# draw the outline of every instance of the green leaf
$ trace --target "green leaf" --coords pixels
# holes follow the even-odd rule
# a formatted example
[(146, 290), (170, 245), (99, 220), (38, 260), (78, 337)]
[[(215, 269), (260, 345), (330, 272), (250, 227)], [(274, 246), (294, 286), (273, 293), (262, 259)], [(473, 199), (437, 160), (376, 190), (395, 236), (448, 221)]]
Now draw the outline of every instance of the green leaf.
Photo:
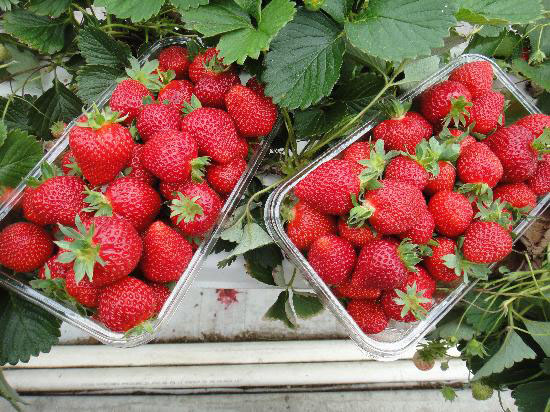
[(181, 12), (182, 12), (186, 11), (190, 9), (199, 7), (199, 6), (208, 4), (209, 0), (170, 0), (171, 3)]
[(440, 59), (438, 56), (431, 56), (426, 58), (415, 60), (406, 65), (404, 69), (404, 79), (399, 82), (400, 86), (404, 89), (407, 90), (414, 88), (419, 83), (435, 72), (439, 69)]
[(503, 321), (503, 313), (499, 310), (504, 299), (500, 298), (485, 300), (483, 295), (476, 295), (470, 294), (464, 299), (469, 305), (465, 312), (465, 317), (467, 322), (474, 327), (475, 330), (479, 332), (485, 332), (493, 327), (497, 329)]
[(85, 105), (89, 105), (94, 102), (109, 88), (124, 74), (123, 70), (112, 66), (94, 65), (85, 65), (77, 73), (76, 81), (78, 85), (77, 96), (81, 98)]
[(541, 17), (542, 13), (540, 0), (523, 0), (518, 2), (517, 0), (458, 0), (459, 10), (456, 15), (457, 19), (475, 24), (488, 24), (495, 25), (499, 24), (503, 25), (510, 24), (523, 24), (532, 22)]
[(17, 5), (19, 2), (19, 0), (0, 0), (0, 10), (5, 11), (10, 11), (13, 5)]
[(263, 318), (270, 320), (279, 320), (283, 322), (287, 327), (292, 328), (296, 327), (291, 323), (286, 313), (285, 306), (289, 298), (289, 292), (285, 290), (280, 293), (276, 301), (268, 310), (265, 314)]
[(49, 17), (39, 16), (23, 9), (19, 9), (4, 14), (3, 27), (6, 32), (17, 38), (29, 46), (47, 54), (55, 53), (63, 48), (65, 40), (65, 29), (67, 25), (66, 19), (50, 19)]
[(165, 0), (126, 0), (122, 1), (120, 0), (95, 0), (93, 5), (101, 7), (101, 6), (105, 7), (108, 13), (113, 14), (117, 17), (123, 19), (130, 18), (133, 23), (149, 19), (153, 16), (158, 14)]
[(216, 0), (205, 6), (202, 6), (196, 9), (187, 11), (182, 14), (182, 18), (185, 22), (186, 29), (201, 32), (205, 37), (209, 37), (235, 30), (252, 27), (249, 16), (232, 0)]
[(292, 301), (295, 312), (297, 316), (303, 319), (307, 319), (317, 315), (324, 310), (324, 306), (316, 295), (294, 292), (293, 294)]
[(227, 258), (230, 258), (271, 243), (273, 242), (271, 238), (262, 227), (258, 224), (254, 222), (251, 222), (246, 224), (242, 230), (242, 237), (238, 240), (238, 244), (235, 249), (231, 252)]
[(548, 91), (550, 91), (550, 61), (547, 61), (539, 65), (535, 66), (530, 66), (528, 63), (521, 59), (515, 59), (512, 63), (514, 70), (520, 72), (528, 78), (534, 83), (538, 85)]
[(471, 326), (464, 322), (460, 323), (460, 319), (458, 317), (447, 322), (439, 324), (436, 329), (432, 332), (430, 336), (434, 338), (440, 337), (441, 338), (447, 338), (454, 337), (460, 340), (468, 340), (472, 339), (475, 333), (474, 329)]
[(11, 83), (12, 90), (20, 88), (24, 85), (27, 87), (29, 86), (36, 85), (41, 89), (41, 76), (36, 70), (40, 65), (40, 61), (36, 55), (30, 50), (26, 48), (21, 48), (11, 44), (5, 44), (4, 46), (12, 57), (8, 67), (6, 67), (6, 71), (12, 75), (13, 79)]
[(53, 123), (60, 120), (67, 122), (78, 116), (82, 113), (82, 101), (64, 85), (60, 81), (55, 80), (53, 86), (38, 98), (34, 105), (31, 109), (29, 115), (29, 119), (33, 128), (37, 135), (43, 138), (48, 138), (50, 135), (50, 128)]
[(366, 106), (377, 93), (381, 90), (384, 85), (384, 81), (381, 76), (374, 73), (363, 73), (342, 84), (336, 88), (332, 95), (335, 99), (343, 101), (355, 108), (359, 110)]
[(343, 24), (347, 16), (350, 12), (352, 8), (353, 4), (353, 0), (326, 0), (321, 7), (321, 9), (331, 16), (337, 23)]
[(257, 20), (258, 21), (262, 20), (261, 19), (261, 5), (262, 1), (260, 0), (234, 0), (241, 8), (242, 9)]
[(0, 147), (3, 145), (7, 137), (7, 128), (3, 120), (0, 120)]
[(15, 187), (20, 182), (42, 157), (43, 153), (41, 144), (32, 136), (27, 134), (27, 132), (16, 129), (12, 129), (8, 133), (3, 145), (0, 148), (0, 184), (11, 187)]
[(361, 99), (344, 101), (345, 104), (337, 104), (324, 108), (312, 107), (304, 111), (295, 112), (294, 117), (295, 131), (297, 135), (302, 138), (306, 138), (326, 133), (335, 129), (340, 125), (346, 122), (352, 115), (348, 106), (353, 106), (362, 101)]
[(444, 385), (441, 389), (441, 393), (445, 401), (448, 401), (453, 402), (457, 397), (456, 391), (451, 387), (446, 385)]
[(57, 343), (60, 335), (60, 328), (61, 322), (56, 318), (37, 306), (9, 292), (7, 297), (0, 302), (0, 329), (2, 336), (0, 340), (0, 366), (8, 363), (14, 365), (20, 362), (28, 362), (32, 356), (38, 356), (41, 352), (46, 353), (50, 351), (51, 347)]
[(281, 30), (271, 44), (271, 50), (266, 57), (266, 69), (262, 78), (266, 83), (266, 94), (273, 97), (273, 102), (292, 109), (299, 108), (304, 109), (317, 102), (323, 97), (329, 95), (339, 77), (345, 48), (344, 40), (339, 27), (328, 17), (321, 13), (299, 10), (294, 19)]
[(252, 26), (233, 31), (222, 36), (218, 44), (219, 56), (223, 58), (224, 62), (228, 64), (236, 61), (237, 63), (243, 64), (247, 56), (257, 60), (260, 52), (268, 49), (270, 43), (279, 31), (283, 27), (291, 20), (295, 13), (294, 3), (289, 0), (271, 0), (269, 4), (261, 11), (261, 20), (257, 29)]
[(356, 20), (345, 24), (346, 35), (352, 45), (369, 54), (387, 60), (396, 61), (430, 54), (432, 48), (444, 46), (444, 38), (449, 35), (449, 30), (456, 22), (453, 14), (456, 10), (455, 3), (450, 1), (432, 0), (372, 0), (363, 14), (358, 16)]
[(550, 56), (550, 18), (539, 20), (536, 25), (530, 25), (526, 27), (526, 31), (530, 34), (528, 34), (532, 51), (539, 50), (544, 53), (548, 59)]
[[(268, 266), (268, 267), (263, 266), (260, 261), (255, 258), (252, 254), (255, 250), (247, 252), (244, 253), (245, 265), (245, 269), (247, 274), (258, 281), (268, 285), (277, 286), (273, 276), (273, 268)], [(260, 250), (264, 248), (260, 248), (256, 250)]]
[(536, 354), (522, 339), (515, 331), (511, 331), (507, 335), (501, 347), (477, 372), (472, 379), (476, 380), (501, 372), (505, 369), (512, 367), (517, 362), (519, 362), (525, 359), (536, 359)]
[(100, 29), (90, 25), (86, 25), (79, 33), (77, 41), (80, 52), (88, 64), (93, 65), (116, 66), (124, 66), (128, 64), (128, 59), (130, 56), (130, 50), (128, 45), (117, 41), (112, 37)]
[(0, 97), (0, 113), (4, 114), (3, 119), (8, 129), (19, 129), (28, 131), (32, 129), (28, 123), (28, 114), (31, 107), (31, 102), (27, 101), (26, 98), (30, 98), (29, 96), (25, 96), (25, 100), (23, 97), (12, 95), (9, 100), (3, 97)]
[(550, 409), (550, 394), (548, 389), (550, 386), (550, 380), (546, 380), (544, 381), (530, 382), (519, 385), (512, 391), (512, 396), (515, 400), (515, 404), (518, 408), (518, 412), (548, 412)]
[(29, 7), (29, 10), (40, 16), (48, 16), (57, 17), (67, 10), (71, 3), (71, 0), (31, 0)]
[(550, 358), (545, 358), (541, 363), (541, 368), (545, 374), (550, 375)]
[(515, 55), (522, 43), (521, 38), (518, 34), (505, 30), (497, 37), (483, 37), (477, 34), (473, 38), (466, 50), (469, 53), (476, 53), (485, 55), (491, 57), (500, 57), (507, 58)]
[(550, 356), (550, 322), (542, 322), (524, 319), (524, 323), (531, 336), (539, 345), (547, 356)]

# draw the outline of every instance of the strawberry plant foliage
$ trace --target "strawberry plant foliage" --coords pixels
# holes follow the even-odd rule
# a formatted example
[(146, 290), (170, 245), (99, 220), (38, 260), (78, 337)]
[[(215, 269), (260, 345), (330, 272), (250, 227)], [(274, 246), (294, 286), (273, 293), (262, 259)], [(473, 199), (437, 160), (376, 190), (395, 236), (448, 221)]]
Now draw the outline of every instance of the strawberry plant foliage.
[(540, 0), (524, 0), (520, 2), (513, 0), (458, 0), (459, 9), (457, 16), (458, 19), (475, 24), (491, 24), (504, 25), (512, 23), (519, 24), (524, 24), (532, 22), (538, 19), (542, 13)]

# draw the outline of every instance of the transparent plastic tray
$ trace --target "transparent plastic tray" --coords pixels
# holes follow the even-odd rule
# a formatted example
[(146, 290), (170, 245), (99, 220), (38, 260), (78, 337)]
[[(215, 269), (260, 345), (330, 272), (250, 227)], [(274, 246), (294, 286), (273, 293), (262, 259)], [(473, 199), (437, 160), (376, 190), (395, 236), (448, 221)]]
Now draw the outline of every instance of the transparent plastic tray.
[[(205, 259), (211, 251), (226, 221), (243, 195), (267, 151), (281, 124), (281, 119), (279, 115), (277, 120), (270, 134), (262, 138), (254, 153), (249, 160), (248, 166), (235, 188), (225, 202), (215, 226), (208, 232), (203, 241), (195, 252), (191, 261), (174, 288), (169, 298), (158, 315), (152, 323), (152, 331), (136, 335), (129, 335), (113, 332), (91, 318), (85, 317), (65, 305), (46, 296), (12, 275), (4, 269), (0, 267), (0, 285), (6, 287), (72, 325), (81, 329), (103, 343), (119, 347), (132, 347), (144, 344), (154, 339), (160, 329), (174, 313), (195, 278)], [(16, 220), (20, 220), (18, 209), (26, 183), (21, 183), (4, 203), (0, 205), (0, 229)], [(41, 175), (40, 166), (43, 162), (52, 163), (58, 162), (68, 147), (68, 138), (70, 129), (76, 124), (74, 119), (68, 126), (63, 134), (54, 145), (31, 171), (27, 177), (37, 177)], [(161, 50), (171, 45), (184, 45), (192, 39), (185, 37), (170, 37), (158, 41), (151, 45), (139, 59), (141, 63), (156, 57)], [(116, 85), (114, 84), (105, 91), (95, 104), (101, 108), (107, 104)]]
[[(309, 264), (304, 256), (293, 244), (286, 234), (281, 216), (281, 206), (283, 201), (291, 192), (296, 184), (321, 164), (336, 157), (345, 149), (356, 141), (367, 136), (369, 132), (378, 122), (380, 114), (375, 114), (354, 130), (344, 139), (319, 157), (289, 180), (277, 188), (268, 198), (265, 209), (265, 221), (270, 234), (276, 242), (301, 272), (322, 301), (333, 313), (343, 325), (352, 339), (369, 357), (380, 360), (394, 360), (415, 345), (444, 317), (446, 313), (469, 292), (476, 282), (463, 283), (434, 305), (424, 320), (412, 323), (398, 322), (391, 320), (387, 329), (377, 335), (367, 335), (361, 330), (329, 288)], [(465, 63), (482, 60), (491, 63), (496, 77), (494, 89), (498, 90), (521, 105), (525, 113), (542, 113), (533, 103), (532, 99), (519, 90), (494, 61), (481, 55), (464, 54), (454, 60), (422, 82), (415, 88), (399, 97), (402, 102), (412, 100), (432, 85), (446, 79), (452, 70)], [(546, 195), (529, 214), (514, 229), (517, 241), (537, 216), (541, 215), (550, 204), (550, 195)]]

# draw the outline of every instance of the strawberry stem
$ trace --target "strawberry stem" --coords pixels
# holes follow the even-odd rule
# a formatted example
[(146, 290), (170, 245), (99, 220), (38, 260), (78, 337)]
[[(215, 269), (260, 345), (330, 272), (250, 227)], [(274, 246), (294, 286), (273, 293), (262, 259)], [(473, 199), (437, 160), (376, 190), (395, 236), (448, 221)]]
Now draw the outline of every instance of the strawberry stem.
[(366, 202), (360, 205), (354, 193), (351, 196), (354, 207), (350, 211), (349, 217), (347, 221), (348, 226), (353, 227), (361, 227), (365, 225), (368, 218), (370, 218), (376, 209), (371, 204)]
[(410, 272), (418, 272), (416, 265), (423, 260), (419, 257), (420, 253), (419, 246), (411, 242), (410, 238), (404, 238), (398, 247), (398, 254), (402, 262)]
[(205, 167), (210, 164), (210, 157), (206, 156), (202, 156), (191, 160), (191, 177), (192, 181), (199, 183), (203, 181)]

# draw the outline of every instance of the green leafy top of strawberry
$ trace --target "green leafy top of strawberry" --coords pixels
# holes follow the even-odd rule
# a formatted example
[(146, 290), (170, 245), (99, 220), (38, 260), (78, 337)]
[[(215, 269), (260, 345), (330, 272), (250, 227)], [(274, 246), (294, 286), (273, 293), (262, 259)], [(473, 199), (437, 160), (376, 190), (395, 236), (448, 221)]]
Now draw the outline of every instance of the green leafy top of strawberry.
[(422, 261), (420, 254), (419, 246), (411, 242), (410, 238), (404, 238), (401, 242), (397, 249), (398, 254), (402, 262), (410, 272), (418, 272), (416, 265)]
[(60, 120), (53, 123), (51, 127), (50, 126), (50, 131), (53, 137), (57, 138), (61, 137), (67, 126), (68, 125), (64, 122)]
[(177, 216), (177, 223), (180, 223), (182, 220), (186, 223), (193, 222), (198, 214), (199, 216), (204, 214), (203, 208), (196, 202), (201, 196), (196, 196), (192, 198), (187, 197), (180, 192), (176, 192), (177, 198), (173, 199), (170, 206), (171, 212), (170, 217)]
[(545, 127), (542, 134), (532, 142), (531, 146), (535, 150), (541, 154), (546, 154), (550, 153), (550, 127)]
[(469, 109), (473, 104), (469, 101), (463, 96), (458, 96), (460, 97), (451, 100), (451, 108), (448, 115), (444, 118), (444, 127), (448, 127), (452, 120), (455, 126), (461, 125), (466, 126), (466, 116), (469, 117)]
[(223, 64), (221, 59), (218, 59), (217, 54), (213, 54), (209, 59), (207, 59), (203, 62), (203, 66), (209, 71), (215, 73), (222, 73), (228, 70), (230, 66), (227, 66)]
[(464, 241), (464, 237), (460, 237), (457, 242), (454, 254), (449, 254), (442, 257), (444, 263), (448, 268), (453, 269), (457, 276), (462, 276), (465, 283), (469, 282), (469, 277), (477, 279), (486, 280), (491, 272), (488, 264), (480, 264), (471, 262), (465, 259), (461, 251), (461, 248)]
[(203, 106), (202, 105), (198, 98), (193, 94), (191, 97), (190, 102), (185, 102), (183, 107), (181, 110), (184, 116), (191, 113), (192, 112), (196, 109), (197, 109)]
[(151, 60), (144, 63), (143, 66), (139, 64), (141, 63), (134, 56), (129, 59), (130, 64), (130, 68), (126, 68), (126, 73), (128, 76), (130, 78), (140, 82), (150, 90), (154, 91), (158, 91), (163, 85), (159, 78), (159, 74), (157, 71), (159, 64), (158, 60)]
[(191, 178), (193, 182), (201, 183), (204, 179), (204, 171), (206, 166), (210, 165), (210, 157), (205, 156), (195, 158), (190, 162), (191, 166)]
[(428, 141), (424, 140), (416, 146), (415, 154), (411, 154), (403, 151), (402, 154), (411, 158), (421, 165), (424, 169), (432, 175), (436, 176), (440, 173), (438, 161), (455, 161), (458, 157), (460, 149), (460, 145), (458, 143), (450, 142), (441, 142), (433, 136)]
[(474, 217), (480, 220), (499, 223), (502, 227), (507, 228), (512, 224), (510, 217), (512, 216), (509, 210), (507, 210), (508, 205), (507, 202), (503, 202), (499, 199), (497, 199), (490, 203), (482, 202), (478, 203), (478, 207), (479, 211)]
[(375, 210), (374, 206), (368, 205), (364, 205), (360, 203), (361, 195), (359, 200), (355, 195), (356, 194), (351, 194), (352, 203), (354, 207), (350, 211), (347, 221), (348, 226), (357, 228), (362, 227), (367, 223), (367, 219), (371, 217)]
[(460, 186), (457, 191), (460, 193), (465, 194), (470, 202), (476, 200), (478, 205), (485, 203), (489, 204), (493, 202), (493, 191), (487, 183), (467, 183)]
[(405, 292), (399, 289), (395, 289), (397, 296), (393, 299), (395, 303), (403, 307), (400, 316), (405, 317), (410, 312), (416, 319), (421, 320), (426, 318), (427, 310), (421, 305), (432, 301), (428, 298), (424, 297), (425, 290), (417, 291), (417, 286), (416, 281), (411, 285), (407, 285)]
[(69, 295), (65, 287), (66, 281), (62, 278), (51, 278), (51, 273), (48, 266), (46, 264), (45, 275), (46, 279), (34, 279), (29, 282), (31, 287), (40, 291), (47, 296), (56, 300), (64, 303), (71, 307), (84, 316), (89, 316), (90, 309), (86, 308), (73, 297)]
[(398, 151), (390, 151), (386, 153), (383, 139), (378, 139), (371, 150), (369, 159), (360, 160), (358, 163), (365, 167), (359, 176), (362, 192), (366, 189), (374, 189), (380, 187), (377, 180), (381, 178), (389, 161), (400, 154)]
[(31, 187), (36, 187), (40, 186), (40, 184), (49, 179), (56, 176), (62, 176), (63, 174), (60, 168), (55, 165), (45, 162), (43, 162), (40, 168), (41, 174), (40, 178), (30, 177), (27, 180), (27, 185)]
[(99, 129), (105, 125), (115, 123), (119, 123), (126, 119), (127, 116), (120, 117), (120, 113), (116, 111), (112, 111), (109, 107), (107, 107), (101, 110), (94, 103), (91, 111), (86, 113), (87, 120), (83, 122), (77, 122), (77, 125), (83, 127), (89, 127), (93, 129)]
[(158, 80), (162, 86), (165, 86), (169, 83), (176, 78), (176, 74), (174, 70), (169, 70), (164, 72), (159, 70), (158, 75)]
[(154, 331), (154, 320), (156, 319), (148, 319), (140, 324), (136, 326), (135, 326), (124, 333), (124, 337), (126, 338), (134, 336), (140, 336), (146, 333), (152, 334)]
[(90, 205), (82, 210), (88, 212), (95, 212), (95, 216), (113, 216), (111, 204), (107, 198), (102, 192), (94, 191), (86, 187), (84, 194), (88, 195), (84, 198), (84, 202), (88, 203)]
[(408, 111), (409, 111), (411, 106), (411, 102), (407, 102), (403, 103), (398, 100), (394, 98), (390, 98), (385, 101), (380, 103), (381, 108), (388, 118), (392, 119), (397, 120), (403, 119)]

